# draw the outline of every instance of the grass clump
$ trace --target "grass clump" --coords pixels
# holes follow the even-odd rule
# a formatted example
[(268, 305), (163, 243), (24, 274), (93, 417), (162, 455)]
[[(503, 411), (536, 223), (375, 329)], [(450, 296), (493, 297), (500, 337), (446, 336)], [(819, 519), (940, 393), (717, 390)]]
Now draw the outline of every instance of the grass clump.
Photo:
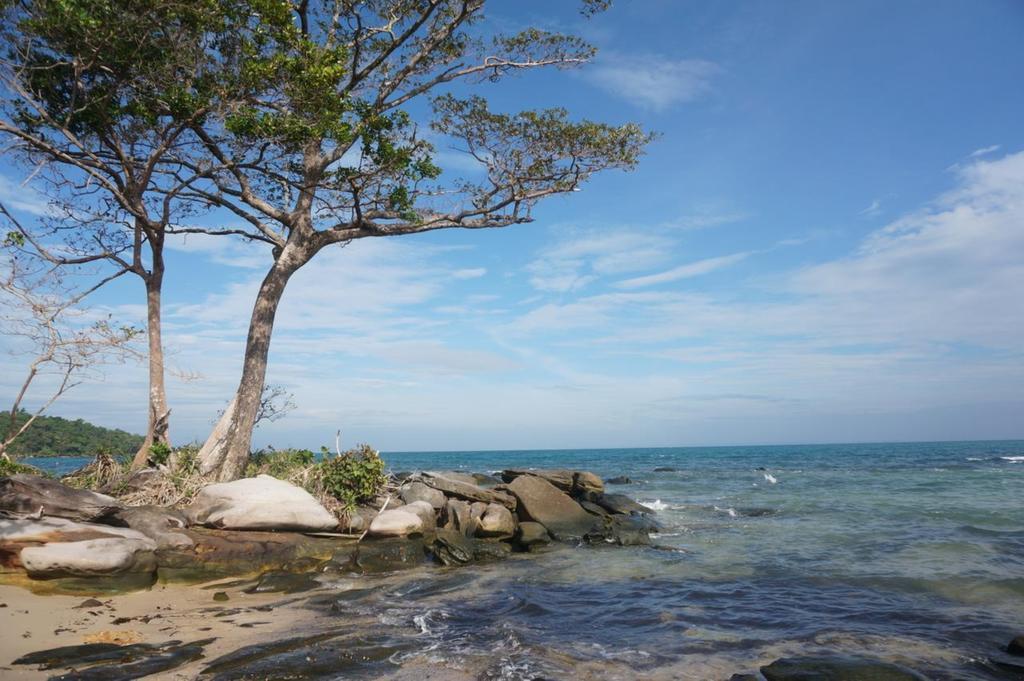
[(78, 489), (103, 490), (115, 491), (127, 478), (130, 467), (130, 462), (128, 458), (119, 458), (106, 451), (100, 451), (93, 460), (81, 468), (65, 476), (61, 480), (64, 484)]

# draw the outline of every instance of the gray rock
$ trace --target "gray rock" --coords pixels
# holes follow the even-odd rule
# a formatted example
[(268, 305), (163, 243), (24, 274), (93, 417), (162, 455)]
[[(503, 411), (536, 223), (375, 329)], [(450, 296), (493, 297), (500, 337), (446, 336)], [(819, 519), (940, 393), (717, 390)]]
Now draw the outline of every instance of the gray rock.
[(566, 494), (544, 479), (531, 475), (521, 475), (508, 484), (508, 488), (518, 501), (518, 514), (521, 521), (532, 521), (541, 523), (555, 539), (563, 540), (583, 537), (593, 530), (598, 520), (586, 511)]
[(473, 473), (472, 476), (476, 485), (483, 487), (492, 487), (495, 485), (500, 484), (501, 481), (497, 478), (491, 475), (479, 473)]
[(649, 533), (651, 528), (644, 518), (639, 516), (615, 514), (604, 517), (602, 526), (586, 536), (587, 541), (612, 543), (621, 546), (634, 546), (639, 545), (644, 546), (652, 544)]
[(481, 518), (477, 532), (477, 536), (495, 538), (510, 538), (515, 534), (516, 526), (515, 518), (507, 508), (498, 504), (490, 504)]
[(0, 479), (0, 510), (14, 514), (25, 515), (37, 514), (41, 511), (43, 516), (52, 516), (85, 522), (101, 520), (108, 517), (121, 508), (122, 504), (112, 497), (94, 492), (71, 488), (57, 481), (33, 475), (19, 474)]
[(444, 512), (444, 519), (443, 528), (456, 531), (468, 537), (474, 536), (480, 521), (473, 517), (471, 505), (466, 501), (455, 499), (450, 499), (447, 503)]
[(402, 537), (423, 532), (423, 519), (414, 511), (407, 511), (404, 507), (397, 509), (389, 509), (382, 512), (369, 524), (369, 537)]
[(590, 493), (583, 496), (586, 500), (598, 505), (610, 512), (614, 514), (625, 514), (636, 513), (655, 514), (654, 510), (648, 507), (638, 503), (632, 499), (622, 494), (600, 494)]
[(330, 531), (338, 526), (338, 520), (306, 491), (296, 486), (268, 475), (260, 475), (255, 478), (247, 478), (225, 483), (212, 484), (202, 489), (185, 512), (190, 523), (225, 529), (254, 530)]
[(823, 656), (819, 657), (781, 658), (760, 669), (767, 681), (927, 681), (927, 677), (901, 666), (876, 660), (841, 656)]
[(437, 519), (435, 511), (431, 504), (421, 500), (410, 503), (405, 506), (401, 507), (400, 511), (415, 513), (421, 520), (421, 527), (423, 532), (432, 532), (436, 527), (437, 523)]
[(547, 544), (551, 542), (551, 538), (545, 527), (538, 522), (524, 521), (519, 523), (516, 536), (516, 540), (520, 545), (528, 548), (539, 545)]
[(580, 500), (578, 503), (588, 512), (599, 517), (603, 517), (611, 515), (611, 512), (599, 505), (590, 501), (584, 500)]
[(627, 476), (616, 476), (605, 481), (606, 484), (617, 485), (621, 485), (632, 484), (633, 480)]
[(668, 466), (663, 466), (654, 468), (654, 472), (677, 472), (678, 470), (677, 468)]
[(494, 560), (498, 560), (506, 558), (512, 553), (512, 547), (508, 543), (501, 541), (475, 540), (474, 545), (474, 559), (478, 561)]
[(475, 550), (473, 541), (465, 536), (460, 532), (450, 529), (439, 529), (432, 545), (432, 551), (437, 560), (447, 566), (469, 563), (474, 560)]
[(1007, 646), (1007, 652), (1013, 655), (1020, 656), (1024, 656), (1024, 634), (1021, 634), (1012, 639)]
[(414, 480), (406, 484), (401, 488), (400, 495), (401, 498), (407, 505), (416, 501), (425, 501), (431, 505), (434, 509), (439, 510), (444, 507), (446, 500), (444, 493), (427, 485), (422, 482)]
[(181, 531), (185, 529), (188, 524), (183, 514), (177, 510), (151, 506), (121, 508), (107, 521), (126, 526), (143, 534), (153, 539), (159, 549), (189, 548), (193, 546), (194, 542), (188, 535)]
[(573, 471), (562, 469), (521, 469), (515, 468), (502, 471), (502, 478), (506, 483), (510, 483), (517, 478), (524, 475), (532, 475), (543, 479), (563, 491), (572, 494), (582, 494), (588, 492), (601, 493), (604, 489), (604, 483), (599, 477), (592, 473), (584, 471)]
[(514, 511), (516, 502), (513, 497), (501, 491), (485, 489), (474, 484), (447, 478), (429, 473), (423, 473), (421, 477), (423, 482), (429, 486), (444, 493), (448, 497), (471, 502), (499, 503)]

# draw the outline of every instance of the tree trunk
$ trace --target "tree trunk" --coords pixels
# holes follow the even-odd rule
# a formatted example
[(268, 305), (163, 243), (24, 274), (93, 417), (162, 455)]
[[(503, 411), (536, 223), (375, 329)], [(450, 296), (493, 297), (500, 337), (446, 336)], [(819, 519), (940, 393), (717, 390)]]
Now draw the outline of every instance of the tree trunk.
[(262, 282), (254, 305), (248, 333), (241, 380), (235, 396), (199, 453), (200, 469), (203, 473), (217, 472), (218, 481), (230, 481), (242, 476), (250, 454), (252, 433), (257, 415), (265, 379), (270, 341), (277, 309), (287, 283), (291, 275), (309, 259), (292, 247), (287, 245)]
[(144, 278), (147, 296), (147, 326), (149, 369), (149, 422), (145, 439), (132, 461), (132, 469), (145, 467), (153, 445), (159, 443), (170, 446), (168, 429), (170, 412), (167, 406), (161, 321), (161, 299), (164, 268), (162, 248), (158, 246), (153, 249), (152, 271)]

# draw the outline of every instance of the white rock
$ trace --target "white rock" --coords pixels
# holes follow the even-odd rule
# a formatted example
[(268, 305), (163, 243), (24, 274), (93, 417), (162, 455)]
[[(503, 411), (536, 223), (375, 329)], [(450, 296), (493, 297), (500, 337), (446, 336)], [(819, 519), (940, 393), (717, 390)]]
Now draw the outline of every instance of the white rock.
[(431, 503), (427, 501), (421, 500), (413, 502), (402, 507), (401, 510), (414, 513), (419, 516), (422, 522), (422, 526), (423, 531), (435, 529), (437, 520), (435, 510)]
[(480, 520), (480, 524), (477, 530), (478, 535), (484, 537), (511, 537), (515, 533), (516, 523), (510, 511), (502, 505), (492, 503), (487, 506), (486, 510)]
[(20, 554), (20, 560), (28, 575), (34, 578), (64, 576), (95, 576), (121, 574), (128, 572), (153, 572), (156, 567), (154, 551), (157, 545), (150, 538), (135, 539), (114, 537), (70, 542), (54, 542), (38, 546), (25, 547)]
[(423, 521), (418, 514), (412, 511), (408, 511), (404, 508), (382, 511), (371, 523), (369, 529), (369, 535), (379, 537), (390, 537), (403, 536), (422, 532)]
[(190, 523), (226, 529), (251, 530), (329, 531), (337, 527), (338, 520), (307, 492), (296, 486), (268, 475), (260, 475), (255, 478), (247, 478), (230, 482), (213, 484), (203, 488), (185, 512)]

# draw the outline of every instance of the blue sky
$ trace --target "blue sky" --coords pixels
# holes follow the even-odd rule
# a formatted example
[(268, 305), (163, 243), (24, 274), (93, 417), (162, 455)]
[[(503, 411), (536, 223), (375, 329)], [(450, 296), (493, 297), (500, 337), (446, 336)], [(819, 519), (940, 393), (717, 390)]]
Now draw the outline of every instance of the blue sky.
[[(633, 120), (661, 133), (636, 172), (601, 175), (578, 193), (539, 205), (534, 223), (504, 230), (441, 233), (363, 242), (323, 253), (293, 279), (284, 299), (272, 348), (269, 379), (295, 393), (296, 412), (257, 431), (256, 443), (318, 447), (342, 428), (344, 442), (366, 441), (384, 450), (539, 448), (997, 438), (1024, 437), (1024, 127), (1024, 5), (1018, 2), (686, 2), (678, 0), (618, 0), (608, 13), (584, 22), (569, 2), (498, 3), (488, 18), (496, 28), (533, 24), (582, 31), (602, 52), (584, 69), (523, 76), (483, 88), (496, 107), (507, 109), (560, 105), (591, 118), (615, 122)], [(173, 244), (165, 291), (168, 354), (177, 375), (169, 380), (174, 440), (202, 439), (236, 385), (246, 325), (256, 286), (270, 258), (260, 248), (225, 239), (188, 237)], [(52, 408), (54, 413), (138, 431), (145, 425), (145, 372), (142, 366), (107, 367), (104, 381), (82, 385)], [(3, 164), (0, 197), (28, 220), (42, 206), (19, 169)], [(94, 304), (123, 318), (141, 319), (142, 284), (127, 280), (97, 295)], [(0, 358), (0, 394), (9, 395), (21, 372), (19, 358)], [(453, 174), (473, 172), (456, 152), (442, 147), (437, 160)]]

